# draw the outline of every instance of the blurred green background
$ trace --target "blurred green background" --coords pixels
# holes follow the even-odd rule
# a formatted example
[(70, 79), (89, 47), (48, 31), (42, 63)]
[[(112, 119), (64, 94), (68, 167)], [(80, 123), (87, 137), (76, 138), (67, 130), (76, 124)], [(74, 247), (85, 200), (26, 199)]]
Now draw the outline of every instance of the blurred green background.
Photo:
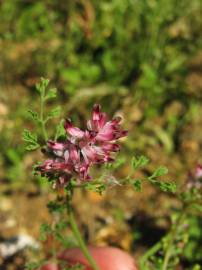
[[(111, 115), (118, 114), (124, 117), (124, 125), (129, 131), (129, 138), (123, 142), (124, 148), (123, 155), (132, 155), (136, 153), (143, 153), (151, 159), (154, 167), (161, 165), (167, 166), (170, 171), (169, 177), (175, 180), (184, 179), (188, 172), (197, 161), (201, 162), (202, 130), (202, 38), (201, 34), (202, 24), (202, 2), (198, 0), (99, 0), (45, 0), (41, 1), (33, 0), (1, 0), (0, 5), (0, 139), (1, 144), (0, 167), (1, 192), (32, 190), (43, 188), (43, 184), (31, 175), (32, 160), (37, 160), (39, 154), (27, 154), (21, 139), (21, 134), (24, 127), (33, 128), (26, 112), (30, 107), (37, 109), (39, 104), (35, 90), (35, 85), (41, 77), (49, 78), (52, 86), (58, 89), (58, 104), (62, 107), (61, 117), (72, 117), (76, 123), (82, 126), (94, 103), (100, 103), (105, 111)], [(48, 107), (54, 106), (53, 101)], [(56, 118), (55, 123), (60, 120)]]

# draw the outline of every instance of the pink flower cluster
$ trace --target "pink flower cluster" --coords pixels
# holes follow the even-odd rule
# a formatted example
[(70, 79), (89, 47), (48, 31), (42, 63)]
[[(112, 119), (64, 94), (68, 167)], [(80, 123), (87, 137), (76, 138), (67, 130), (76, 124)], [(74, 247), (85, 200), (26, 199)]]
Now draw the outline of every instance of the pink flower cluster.
[(71, 120), (67, 119), (65, 122), (64, 127), (69, 136), (64, 142), (60, 142), (49, 140), (47, 143), (48, 150), (52, 155), (51, 159), (47, 159), (44, 163), (38, 166), (37, 169), (41, 174), (46, 176), (50, 179), (57, 179), (57, 184), (64, 186), (72, 176), (76, 176), (77, 179), (84, 180), (90, 180), (91, 178), (89, 174), (89, 168), (95, 164), (104, 163), (113, 161), (112, 153), (119, 151), (120, 147), (116, 142), (118, 139), (127, 135), (127, 131), (121, 129), (120, 122), (122, 118), (117, 117), (109, 121), (106, 114), (101, 111), (101, 106), (96, 104), (93, 108), (92, 117), (87, 123), (87, 129), (84, 131), (72, 125)]

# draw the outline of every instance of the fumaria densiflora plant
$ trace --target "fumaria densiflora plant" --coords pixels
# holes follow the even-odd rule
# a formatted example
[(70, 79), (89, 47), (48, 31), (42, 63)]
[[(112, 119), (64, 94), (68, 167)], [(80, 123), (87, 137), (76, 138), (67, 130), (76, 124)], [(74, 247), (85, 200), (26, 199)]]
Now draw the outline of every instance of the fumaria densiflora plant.
[[(141, 191), (143, 182), (147, 181), (164, 192), (170, 192), (174, 194), (176, 191), (175, 183), (162, 181), (157, 178), (167, 173), (166, 167), (159, 167), (149, 176), (144, 179), (134, 179), (134, 173), (135, 171), (146, 166), (149, 161), (146, 157), (142, 156), (132, 158), (131, 165), (131, 173), (124, 179), (116, 179), (113, 175), (113, 169), (120, 166), (124, 163), (116, 158), (116, 152), (120, 151), (119, 139), (127, 136), (128, 132), (121, 127), (121, 117), (116, 117), (111, 120), (108, 117), (101, 109), (101, 105), (95, 104), (93, 107), (91, 118), (87, 121), (85, 131), (73, 125), (69, 118), (60, 121), (55, 130), (55, 133), (49, 136), (47, 126), (52, 119), (60, 115), (60, 109), (57, 107), (47, 113), (45, 106), (50, 100), (56, 97), (56, 89), (48, 89), (49, 80), (42, 78), (40, 82), (36, 86), (36, 90), (39, 95), (40, 101), (39, 111), (28, 110), (28, 113), (36, 125), (37, 132), (35, 133), (25, 129), (23, 133), (23, 138), (26, 143), (26, 149), (32, 151), (41, 148), (42, 152), (45, 156), (45, 160), (34, 165), (34, 173), (50, 182), (51, 186), (56, 194), (56, 199), (48, 203), (49, 210), (53, 213), (58, 212), (61, 218), (52, 226), (45, 224), (41, 225), (42, 240), (46, 240), (47, 235), (52, 235), (53, 238), (56, 237), (65, 249), (70, 246), (75, 245), (78, 249), (69, 249), (63, 256), (54, 249), (50, 258), (27, 264), (27, 269), (63, 269), (122, 270), (133, 270), (137, 269), (135, 262), (124, 253), (120, 254), (121, 250), (104, 250), (87, 246), (79, 230), (75, 216), (72, 201), (75, 189), (83, 189), (92, 190), (100, 194), (109, 187), (113, 187), (117, 185), (132, 185), (136, 191)], [(150, 269), (158, 269), (167, 270), (174, 257), (171, 250), (175, 240), (175, 235), (179, 224), (184, 217), (180, 216), (171, 230), (171, 236), (167, 236), (159, 243), (145, 254), (140, 261), (141, 270)], [(74, 240), (70, 244), (64, 236), (62, 232), (68, 226), (70, 227), (74, 236)], [(94, 167), (94, 171), (102, 165), (106, 172), (93, 175), (91, 168)], [(161, 258), (159, 265), (154, 260), (155, 256), (160, 248), (162, 253), (158, 256)], [(114, 257), (114, 253), (117, 253), (117, 257)], [(111, 253), (114, 261), (111, 261)], [(122, 255), (124, 259), (121, 262)], [(181, 197), (186, 196), (181, 194)], [(66, 221), (63, 220), (67, 217)]]

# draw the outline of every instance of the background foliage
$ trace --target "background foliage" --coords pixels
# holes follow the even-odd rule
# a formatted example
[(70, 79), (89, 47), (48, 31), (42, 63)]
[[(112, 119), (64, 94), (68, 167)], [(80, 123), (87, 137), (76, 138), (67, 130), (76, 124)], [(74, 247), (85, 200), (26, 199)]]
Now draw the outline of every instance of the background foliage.
[[(186, 177), (187, 173), (197, 161), (201, 162), (202, 128), (202, 121), (200, 116), (202, 111), (202, 81), (201, 77), (202, 63), (202, 40), (201, 36), (202, 20), (202, 2), (198, 0), (140, 0), (75, 0), (62, 1), (54, 0), (8, 0), (0, 2), (0, 53), (1, 57), (0, 68), (1, 72), (0, 79), (0, 138), (1, 142), (0, 169), (1, 191), (5, 192), (11, 190), (23, 192), (32, 188), (39, 190), (47, 188), (41, 179), (34, 180), (31, 174), (33, 160), (37, 160), (39, 153), (28, 157), (21, 141), (21, 133), (25, 124), (29, 129), (34, 129), (26, 112), (30, 104), (37, 109), (39, 105), (34, 87), (41, 77), (50, 78), (52, 86), (58, 88), (58, 102), (61, 106), (61, 117), (70, 116), (82, 126), (89, 113), (90, 109), (95, 102), (101, 103), (104, 109), (112, 115), (117, 113), (123, 116), (125, 126), (130, 132), (129, 139), (123, 142), (124, 147), (123, 156), (127, 157), (136, 153), (145, 153), (154, 163), (149, 166), (165, 165), (170, 169), (169, 177), (177, 181), (183, 181)], [(198, 247), (202, 237), (199, 231), (201, 220), (194, 216), (190, 230), (192, 241), (185, 251), (185, 256), (184, 260), (188, 266), (202, 260), (201, 253)], [(145, 210), (147, 215), (152, 216), (150, 203), (146, 197)], [(128, 169), (126, 166), (118, 175), (125, 175)], [(166, 219), (166, 211), (162, 210), (160, 216)], [(47, 103), (50, 108), (55, 107), (52, 100)], [(53, 127), (49, 125), (50, 133)], [(170, 198), (163, 198), (169, 202)], [(196, 250), (192, 256), (192, 249)], [(56, 119), (55, 124), (60, 120)]]

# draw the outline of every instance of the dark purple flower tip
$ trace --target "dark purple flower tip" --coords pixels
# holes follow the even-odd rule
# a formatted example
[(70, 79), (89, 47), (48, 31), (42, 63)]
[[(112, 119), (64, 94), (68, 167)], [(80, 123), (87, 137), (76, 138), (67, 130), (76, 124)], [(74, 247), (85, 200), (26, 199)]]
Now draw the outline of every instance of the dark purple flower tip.
[(81, 178), (84, 180), (90, 180), (91, 178), (89, 174), (88, 173), (90, 164), (86, 163), (82, 163), (84, 164), (81, 164), (79, 168), (77, 169), (78, 173), (79, 171), (80, 177)]
[(100, 110), (101, 112), (101, 106), (99, 104), (95, 104), (93, 107), (93, 117), (92, 117), (94, 122), (95, 121), (98, 120), (96, 121), (100, 120), (101, 114)]
[(64, 148), (64, 143), (60, 143), (55, 141), (49, 140), (48, 139), (47, 145), (48, 147), (54, 150), (63, 150)]
[(115, 160), (113, 158), (109, 156), (106, 156), (103, 158), (104, 162), (113, 162)]
[(119, 116), (118, 116), (114, 118), (113, 117), (112, 122), (113, 124), (117, 124), (121, 122), (120, 121), (123, 119)]
[(49, 159), (47, 160), (43, 163), (37, 166), (36, 169), (37, 171), (46, 172), (52, 169), (53, 160)]
[(77, 138), (81, 138), (83, 137), (85, 133), (81, 130), (78, 128), (73, 126), (71, 121), (70, 119), (66, 119), (64, 125), (65, 130), (72, 136)]
[(109, 151), (114, 152), (118, 152), (120, 150), (120, 146), (118, 144), (112, 143), (103, 143), (105, 144), (101, 145), (101, 149), (104, 149), (102, 150), (109, 152), (107, 151), (111, 152)]
[(118, 134), (116, 138), (117, 139), (124, 137), (128, 135), (128, 131), (127, 130), (123, 130), (123, 131), (118, 132)]
[(73, 125), (71, 119), (67, 118), (66, 118), (64, 123), (64, 127), (67, 132), (68, 132), (70, 131), (68, 130), (73, 128)]
[(102, 111), (101, 110), (101, 105), (99, 104), (94, 104), (93, 109), (93, 111), (98, 112)]

